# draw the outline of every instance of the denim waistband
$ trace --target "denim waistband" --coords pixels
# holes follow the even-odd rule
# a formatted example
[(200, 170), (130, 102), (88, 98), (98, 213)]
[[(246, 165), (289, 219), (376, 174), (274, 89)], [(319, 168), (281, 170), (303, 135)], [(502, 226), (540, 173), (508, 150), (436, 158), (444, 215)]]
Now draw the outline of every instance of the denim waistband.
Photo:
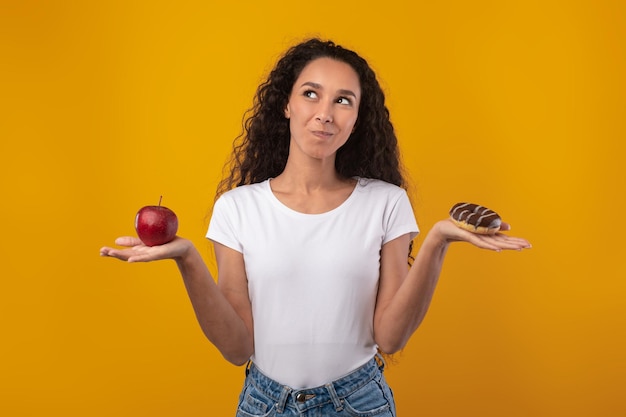
[(301, 411), (327, 403), (332, 402), (337, 410), (341, 410), (343, 406), (341, 398), (348, 396), (367, 384), (384, 370), (385, 362), (381, 355), (377, 355), (360, 367), (343, 377), (322, 386), (304, 389), (293, 389), (274, 380), (265, 375), (250, 361), (245, 372), (257, 389), (276, 402), (277, 413), (282, 413), (288, 403), (292, 404)]

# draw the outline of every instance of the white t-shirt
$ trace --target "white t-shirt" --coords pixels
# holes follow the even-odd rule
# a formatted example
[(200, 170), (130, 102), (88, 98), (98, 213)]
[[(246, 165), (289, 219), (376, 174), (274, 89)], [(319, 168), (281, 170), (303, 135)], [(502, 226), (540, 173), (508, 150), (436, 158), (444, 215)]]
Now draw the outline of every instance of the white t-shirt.
[(380, 251), (385, 243), (407, 233), (415, 237), (419, 231), (405, 189), (378, 180), (358, 179), (356, 187), (347, 200), (335, 209), (321, 214), (306, 214), (294, 211), (280, 202), (271, 191), (270, 180), (236, 188), (222, 195), (215, 204), (207, 238), (243, 253), (254, 322), (254, 354), (251, 358), (261, 371), (272, 379), (296, 389), (316, 387), (346, 375), (372, 358), (378, 350), (373, 338), (373, 318), (379, 279)]

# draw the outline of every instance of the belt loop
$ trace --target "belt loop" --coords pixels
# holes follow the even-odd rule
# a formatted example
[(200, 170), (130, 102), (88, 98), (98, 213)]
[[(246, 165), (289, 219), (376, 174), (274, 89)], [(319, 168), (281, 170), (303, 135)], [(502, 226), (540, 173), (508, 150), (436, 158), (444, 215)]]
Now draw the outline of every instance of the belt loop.
[(375, 356), (376, 361), (379, 368), (381, 372), (385, 370), (384, 369), (386, 365), (386, 363), (383, 356), (378, 352), (377, 352)]
[(283, 386), (283, 388), (277, 403), (276, 404), (276, 410), (278, 414), (282, 414), (285, 408), (287, 400), (292, 391), (289, 387), (285, 386)]
[(334, 388), (333, 383), (329, 383), (325, 385), (325, 387), (329, 393), (334, 405), (337, 412), (339, 412), (343, 410), (343, 402), (341, 401)]
[(245, 373), (246, 378), (249, 374), (250, 373), (250, 369), (252, 362), (251, 360), (248, 360), (247, 364), (246, 362)]

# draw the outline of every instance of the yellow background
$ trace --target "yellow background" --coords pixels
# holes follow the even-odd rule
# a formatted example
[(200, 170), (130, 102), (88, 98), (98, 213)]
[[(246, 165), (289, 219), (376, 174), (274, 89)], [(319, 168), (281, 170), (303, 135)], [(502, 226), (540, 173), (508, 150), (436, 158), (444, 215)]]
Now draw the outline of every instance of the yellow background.
[(134, 214), (142, 205), (157, 204), (159, 196), (180, 216), (180, 234), (195, 241), (214, 271), (211, 248), (203, 238), (216, 184), (255, 88), (284, 48), (312, 34), (327, 37), (361, 52), (380, 75), (414, 186), (414, 207), (424, 232), (458, 200), (476, 201), (498, 210), (516, 233), (529, 239), (535, 247), (522, 253), (486, 253), (460, 243), (451, 248), (429, 316), (386, 374), (396, 394), (400, 416), (626, 416), (626, 286), (624, 208), (626, 109), (626, 5), (617, 1), (432, 1), (338, 2), (221, 1), (67, 2), (1, 0), (0, 5), (0, 250), (0, 416), (232, 416), (244, 371), (226, 363), (200, 332), (173, 262), (128, 265), (98, 256), (98, 249), (133, 231)]

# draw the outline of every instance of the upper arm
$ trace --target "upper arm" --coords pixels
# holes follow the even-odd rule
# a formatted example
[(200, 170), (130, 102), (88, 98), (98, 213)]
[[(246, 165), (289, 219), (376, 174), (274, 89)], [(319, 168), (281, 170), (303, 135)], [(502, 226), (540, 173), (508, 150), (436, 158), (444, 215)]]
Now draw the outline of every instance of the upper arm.
[(222, 293), (242, 320), (247, 328), (251, 335), (253, 335), (253, 325), (252, 310), (248, 290), (248, 285), (243, 254), (222, 244), (213, 241), (218, 269), (218, 287)]
[(374, 316), (374, 323), (375, 335), (382, 314), (389, 305), (406, 277), (408, 272), (408, 253), (410, 242), (410, 234), (405, 234), (384, 244), (381, 250), (380, 261), (380, 272), (379, 285)]

